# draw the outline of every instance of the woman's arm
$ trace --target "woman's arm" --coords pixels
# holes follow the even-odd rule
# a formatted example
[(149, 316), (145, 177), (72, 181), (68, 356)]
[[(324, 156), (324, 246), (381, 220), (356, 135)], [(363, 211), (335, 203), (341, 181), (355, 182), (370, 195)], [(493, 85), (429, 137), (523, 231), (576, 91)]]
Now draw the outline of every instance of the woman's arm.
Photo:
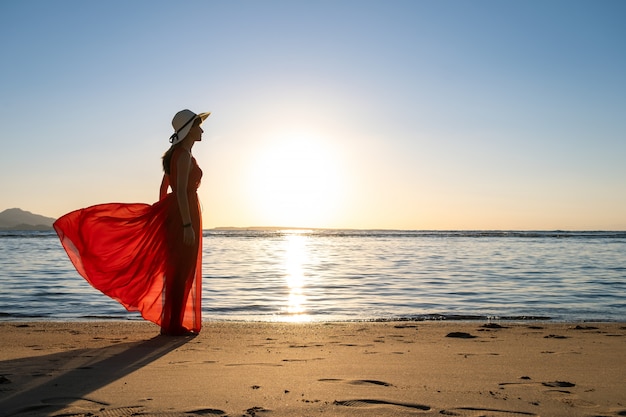
[(170, 178), (168, 174), (164, 174), (160, 188), (159, 196), (159, 200), (163, 199), (167, 194), (168, 189), (170, 185)]
[(190, 171), (191, 161), (191, 155), (187, 152), (182, 152), (178, 158), (177, 163), (176, 194), (182, 221), (181, 227), (188, 225), (184, 229), (183, 242), (188, 245), (195, 243), (195, 232), (193, 229), (190, 212), (187, 189), (188, 183), (188, 176)]

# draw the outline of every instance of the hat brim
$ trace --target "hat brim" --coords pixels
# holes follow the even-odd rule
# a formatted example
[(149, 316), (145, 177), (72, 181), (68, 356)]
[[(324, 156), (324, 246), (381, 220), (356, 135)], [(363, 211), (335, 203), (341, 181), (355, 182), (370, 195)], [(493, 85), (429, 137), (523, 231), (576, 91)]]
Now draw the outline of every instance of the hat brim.
[(191, 129), (195, 120), (200, 119), (201, 119), (201, 123), (205, 120), (210, 116), (211, 112), (207, 112), (203, 113), (197, 114), (195, 118), (176, 134), (177, 138), (172, 142), (172, 146), (184, 140), (187, 135)]

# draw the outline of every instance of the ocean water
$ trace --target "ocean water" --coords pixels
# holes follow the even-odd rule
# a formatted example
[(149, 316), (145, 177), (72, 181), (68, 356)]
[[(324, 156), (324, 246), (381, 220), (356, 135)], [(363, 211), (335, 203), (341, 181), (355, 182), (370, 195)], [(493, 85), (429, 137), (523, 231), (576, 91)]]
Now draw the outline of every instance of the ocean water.
[[(626, 321), (626, 232), (579, 232), (401, 231), (283, 230), (271, 231), (249, 230), (206, 230), (203, 234), (203, 320), (287, 321), (414, 320), (473, 320)], [(138, 313), (131, 313), (93, 288), (77, 274), (62, 248), (54, 232), (0, 232), (0, 321), (52, 320), (140, 320)]]

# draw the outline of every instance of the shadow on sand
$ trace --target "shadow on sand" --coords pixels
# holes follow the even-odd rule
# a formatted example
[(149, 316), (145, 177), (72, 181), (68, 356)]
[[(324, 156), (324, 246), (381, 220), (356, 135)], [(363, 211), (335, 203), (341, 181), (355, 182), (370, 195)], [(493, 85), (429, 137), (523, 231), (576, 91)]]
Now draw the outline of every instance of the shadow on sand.
[(193, 337), (170, 337), (158, 336), (149, 340), (136, 342), (122, 343), (100, 348), (73, 350), (47, 355), (24, 358), (0, 362), (0, 370), (10, 378), (20, 379), (24, 382), (14, 394), (11, 390), (13, 384), (4, 386), (0, 396), (0, 417), (18, 416), (23, 413), (30, 415), (36, 414), (47, 415), (63, 409), (88, 394), (113, 382), (149, 364), (193, 339)]

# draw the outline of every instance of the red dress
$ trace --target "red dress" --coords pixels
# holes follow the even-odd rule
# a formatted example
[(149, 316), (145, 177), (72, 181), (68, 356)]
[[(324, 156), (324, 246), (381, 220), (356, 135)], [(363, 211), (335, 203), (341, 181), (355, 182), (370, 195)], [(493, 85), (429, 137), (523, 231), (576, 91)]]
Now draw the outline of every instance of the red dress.
[(139, 311), (144, 318), (161, 326), (163, 334), (183, 334), (189, 331), (197, 332), (201, 331), (201, 279), (202, 231), (199, 201), (196, 192), (203, 174), (193, 157), (188, 180), (187, 192), (192, 223), (197, 238), (193, 246), (183, 244), (183, 224), (176, 195), (177, 159), (184, 150), (178, 147), (172, 155), (170, 179), (173, 191), (153, 205), (137, 203), (114, 203), (98, 205), (74, 211), (63, 216), (54, 223), (54, 227), (70, 259), (78, 271), (92, 286), (121, 303), (128, 311)]

